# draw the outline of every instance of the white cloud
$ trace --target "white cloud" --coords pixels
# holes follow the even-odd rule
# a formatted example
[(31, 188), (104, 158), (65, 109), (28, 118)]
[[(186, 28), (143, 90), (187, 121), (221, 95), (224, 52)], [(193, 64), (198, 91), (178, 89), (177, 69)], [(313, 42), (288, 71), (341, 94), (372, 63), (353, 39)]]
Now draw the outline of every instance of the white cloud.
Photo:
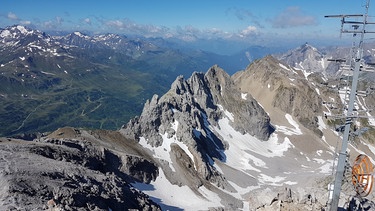
[(9, 12), (7, 16), (8, 19), (13, 20), (18, 20), (18, 19), (17, 15), (11, 12)]
[(258, 29), (254, 26), (248, 26), (247, 28), (242, 30), (239, 34), (240, 37), (246, 37), (256, 35), (258, 33)]

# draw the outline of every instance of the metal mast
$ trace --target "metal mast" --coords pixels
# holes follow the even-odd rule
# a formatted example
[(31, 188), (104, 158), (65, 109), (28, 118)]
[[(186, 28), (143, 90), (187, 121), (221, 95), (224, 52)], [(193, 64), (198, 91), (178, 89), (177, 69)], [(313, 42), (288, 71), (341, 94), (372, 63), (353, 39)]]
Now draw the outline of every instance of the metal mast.
[[(365, 33), (375, 33), (373, 32), (369, 32), (365, 30), (367, 24), (375, 24), (367, 22), (368, 15), (368, 11), (370, 0), (367, 0), (366, 5), (366, 10), (365, 14), (357, 15), (340, 15), (324, 16), (327, 17), (332, 17), (341, 18), (341, 33), (351, 33), (355, 37), (358, 33), (360, 36), (360, 40), (358, 46), (356, 47), (356, 51), (355, 55), (352, 55), (351, 62), (355, 67), (350, 67), (353, 71), (353, 76), (349, 98), (348, 106), (346, 114), (344, 112), (345, 120), (345, 126), (341, 148), (339, 153), (338, 162), (336, 170), (332, 200), (329, 205), (330, 211), (337, 211), (339, 202), (342, 183), (344, 176), (345, 167), (346, 163), (348, 142), (350, 133), (350, 128), (353, 118), (358, 117), (353, 113), (356, 97), (358, 80), (361, 67), (363, 64), (363, 41)], [(363, 21), (351, 21), (345, 19), (349, 18), (355, 18), (363, 18)], [(351, 24), (353, 29), (348, 30), (343, 27), (347, 24)]]

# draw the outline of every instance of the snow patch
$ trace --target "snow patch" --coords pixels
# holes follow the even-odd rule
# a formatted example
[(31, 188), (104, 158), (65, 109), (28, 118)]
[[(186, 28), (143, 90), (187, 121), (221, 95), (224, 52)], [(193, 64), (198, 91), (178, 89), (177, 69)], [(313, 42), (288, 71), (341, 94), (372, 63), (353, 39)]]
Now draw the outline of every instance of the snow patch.
[(54, 73), (44, 72), (46, 71), (41, 71), (41, 73), (48, 75), (56, 75)]
[(230, 112), (229, 111), (224, 109), (222, 105), (218, 104), (216, 105), (218, 106), (220, 110), (224, 111), (224, 113), (233, 123), (234, 119), (234, 115)]
[(316, 152), (318, 156), (322, 156), (320, 155), (324, 152), (321, 150), (319, 150)]
[(80, 32), (77, 31), (73, 33), (75, 34), (75, 35), (83, 38), (87, 38), (89, 37), (84, 35)]
[(23, 26), (18, 25), (17, 28), (22, 34), (27, 34), (28, 33), (27, 29)]
[(331, 174), (332, 172), (333, 161), (331, 160), (326, 160), (324, 164), (325, 165), (323, 165), (319, 168), (320, 172), (320, 173), (327, 174)]
[(149, 184), (139, 183), (132, 183), (133, 186), (139, 190), (140, 190), (153, 198), (159, 199), (161, 201), (160, 205), (163, 210), (168, 210), (172, 208), (179, 208), (187, 210), (209, 210), (210, 207), (224, 206), (220, 204), (221, 198), (215, 193), (213, 193), (203, 186), (201, 186), (197, 191), (202, 195), (199, 196), (192, 190), (187, 186), (181, 186), (171, 184), (166, 177), (162, 169), (159, 167), (159, 176), (154, 181)]
[(11, 35), (10, 31), (8, 30), (3, 30), (0, 35), (0, 37), (4, 37), (2, 38), (6, 37), (10, 37)]
[(148, 144), (145, 138), (144, 137), (140, 137), (139, 142), (139, 144), (148, 149), (152, 151), (153, 151), (154, 157), (167, 161), (169, 163), (169, 167), (173, 170), (171, 171), (175, 171), (174, 167), (173, 167), (171, 159), (169, 153), (171, 149), (170, 148), (170, 141), (168, 145), (167, 141), (169, 140), (164, 140), (164, 136), (163, 138), (163, 142), (161, 146), (155, 148)]
[(241, 93), (241, 98), (245, 100), (247, 100), (247, 93)]
[(295, 128), (291, 128), (286, 126), (282, 126), (276, 125), (276, 130), (277, 132), (281, 132), (285, 134), (286, 135), (302, 135), (302, 131), (300, 130), (299, 125), (296, 121), (294, 121), (292, 116), (290, 114), (286, 114), (285, 116), (289, 123), (289, 124), (293, 126)]
[(316, 91), (319, 96), (320, 94), (320, 90), (317, 88), (315, 88)]
[(281, 176), (272, 177), (264, 174), (260, 174), (259, 178), (259, 182), (260, 182), (264, 184), (276, 186), (281, 186), (285, 183), (282, 182), (287, 178), (285, 177), (279, 177)]
[(327, 127), (324, 121), (322, 116), (318, 116), (318, 122), (319, 128), (320, 130), (327, 129)]
[(320, 62), (322, 69), (325, 69), (326, 65), (324, 58), (323, 58), (319, 61), (318, 62), (319, 64)]
[(294, 185), (299, 184), (297, 182), (287, 181), (285, 182), (284, 183), (284, 184), (289, 185)]
[[(164, 133), (166, 134), (160, 134), (162, 137), (163, 141), (161, 146), (157, 147), (153, 147), (147, 143), (146, 139), (144, 137), (140, 137), (139, 144), (140, 144), (145, 148), (149, 149), (154, 152), (154, 157), (158, 158), (159, 159), (167, 161), (172, 171), (175, 171), (174, 166), (173, 168), (172, 161), (170, 155), (171, 148), (171, 144), (177, 144), (190, 158), (194, 164), (194, 168), (196, 169), (196, 166), (194, 161), (194, 157), (186, 145), (179, 141), (177, 139), (176, 135), (171, 136), (173, 137), (168, 138), (168, 133)], [(178, 125), (178, 121), (173, 122), (171, 128), (175, 130), (177, 132)]]
[[(230, 166), (237, 166), (241, 169), (246, 169), (249, 165), (249, 159), (252, 159), (254, 157), (250, 153), (255, 153), (262, 156), (270, 158), (273, 157), (279, 157), (284, 156), (284, 152), (288, 151), (289, 148), (294, 146), (289, 139), (285, 138), (283, 142), (279, 143), (278, 139), (277, 134), (273, 133), (268, 141), (261, 141), (255, 137), (248, 134), (243, 134), (235, 130), (229, 123), (229, 118), (223, 118), (218, 121), (218, 127), (214, 127), (215, 131), (229, 144), (229, 149), (224, 152), (227, 158), (227, 162), (226, 163)], [(258, 160), (256, 165), (264, 167), (262, 162)]]
[(286, 70), (290, 70), (290, 68), (288, 68), (284, 65), (280, 63), (279, 62), (279, 66), (284, 69)]
[(311, 72), (307, 72), (305, 69), (300, 70), (302, 71), (306, 79), (307, 79), (310, 74), (313, 74)]

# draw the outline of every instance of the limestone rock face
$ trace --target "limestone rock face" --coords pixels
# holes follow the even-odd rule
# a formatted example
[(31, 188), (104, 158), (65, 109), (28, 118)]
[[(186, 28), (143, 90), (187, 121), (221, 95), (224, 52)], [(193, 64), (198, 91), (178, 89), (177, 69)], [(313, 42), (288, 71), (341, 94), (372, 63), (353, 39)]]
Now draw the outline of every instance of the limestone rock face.
[[(187, 146), (194, 159), (195, 167), (192, 166), (189, 156), (183, 156), (183, 150), (178, 150), (179, 146), (175, 145), (171, 153), (179, 153), (176, 156), (186, 161), (178, 161), (184, 166), (189, 166), (195, 169), (202, 181), (207, 180), (228, 188), (223, 177), (216, 169), (212, 167), (212, 160), (217, 159), (224, 162), (226, 158), (223, 152), (227, 147), (227, 145), (220, 136), (216, 135), (212, 127), (217, 127), (219, 119), (228, 118), (232, 127), (243, 134), (248, 133), (262, 140), (266, 141), (272, 132), (272, 127), (270, 124), (270, 118), (260, 105), (250, 96), (243, 98), (229, 75), (222, 69), (215, 65), (208, 70), (206, 74), (196, 72), (186, 80), (181, 76), (176, 79), (167, 93), (161, 97), (156, 95), (150, 100), (146, 102), (142, 114), (132, 120), (119, 131), (128, 138), (140, 140), (141, 136), (151, 147), (158, 147), (162, 145), (165, 138), (173, 138)], [(195, 181), (195, 185), (200, 183)]]
[(271, 106), (270, 110), (280, 109), (281, 111), (289, 114), (297, 118), (300, 123), (307, 128), (313, 131), (318, 135), (321, 136), (322, 132), (318, 129), (318, 121), (317, 116), (321, 114), (323, 110), (322, 105), (322, 98), (316, 90), (311, 84), (302, 72), (296, 70), (283, 64), (272, 56), (268, 56), (249, 65), (245, 71), (239, 72), (233, 76), (234, 81), (236, 81), (236, 84), (242, 91), (251, 93), (259, 101), (263, 103), (267, 106)]

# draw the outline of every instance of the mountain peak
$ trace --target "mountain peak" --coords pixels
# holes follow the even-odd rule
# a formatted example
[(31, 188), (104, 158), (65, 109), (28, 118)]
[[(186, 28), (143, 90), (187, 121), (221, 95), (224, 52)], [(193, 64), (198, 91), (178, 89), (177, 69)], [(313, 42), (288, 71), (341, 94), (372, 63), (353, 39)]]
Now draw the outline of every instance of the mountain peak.
[(86, 38), (86, 39), (90, 37), (78, 31), (76, 31), (71, 34), (74, 35), (75, 35), (79, 37)]
[(8, 38), (18, 39), (21, 37), (33, 34), (36, 32), (41, 33), (40, 31), (31, 29), (27, 27), (20, 25), (15, 25), (7, 27), (1, 31), (0, 36), (2, 38)]
[(278, 59), (293, 67), (304, 70), (305, 71), (309, 73), (314, 72), (323, 72), (327, 66), (327, 64), (324, 60), (324, 56), (320, 51), (319, 53), (318, 49), (312, 46), (307, 43), (304, 44), (279, 56), (278, 55)]
[(302, 45), (298, 48), (295, 50), (299, 50), (304, 51), (309, 50), (318, 52), (317, 48), (315, 48), (315, 47), (311, 45), (306, 42), (306, 43)]

